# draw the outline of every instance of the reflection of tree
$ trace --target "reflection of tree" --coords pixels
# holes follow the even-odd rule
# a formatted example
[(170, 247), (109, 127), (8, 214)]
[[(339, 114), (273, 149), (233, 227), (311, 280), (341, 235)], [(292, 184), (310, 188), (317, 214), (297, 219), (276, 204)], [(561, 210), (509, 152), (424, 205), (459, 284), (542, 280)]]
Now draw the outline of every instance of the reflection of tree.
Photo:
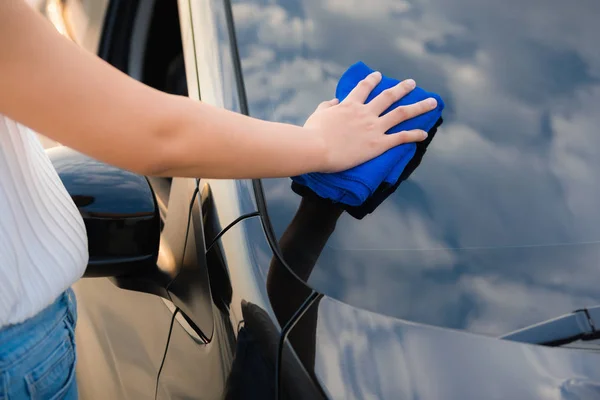
[[(396, 184), (389, 186), (381, 186), (362, 208), (349, 209), (344, 206), (305, 192), (294, 217), (279, 240), (279, 247), (285, 264), (276, 255), (272, 259), (268, 275), (267, 288), (272, 307), (281, 326), (287, 324), (308, 296), (311, 290), (297, 281), (298, 277), (303, 283), (307, 282), (327, 242), (335, 230), (338, 219), (345, 210), (358, 219), (376, 210), (420, 165), (428, 147), (434, 138), (438, 128), (444, 121), (440, 118), (430, 131), (427, 140), (417, 144), (417, 149), (415, 155), (408, 164)], [(318, 300), (306, 312), (290, 333), (288, 337), (300, 359), (309, 373), (313, 374), (315, 358), (316, 325)]]

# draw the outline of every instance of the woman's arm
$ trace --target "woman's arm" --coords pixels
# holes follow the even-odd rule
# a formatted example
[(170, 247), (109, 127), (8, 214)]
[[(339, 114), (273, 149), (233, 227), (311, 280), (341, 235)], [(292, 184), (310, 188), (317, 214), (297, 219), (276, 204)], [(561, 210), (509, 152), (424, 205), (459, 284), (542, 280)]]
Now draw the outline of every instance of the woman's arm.
[(377, 117), (393, 102), (413, 89), (414, 81), (407, 81), (383, 93), (367, 105), (362, 104), (382, 77), (376, 73), (366, 79), (339, 105), (334, 101), (323, 103), (303, 127), (258, 120), (183, 97), (166, 94), (149, 87), (129, 77), (96, 56), (85, 51), (57, 33), (50, 23), (21, 0), (0, 0), (0, 112), (50, 138), (107, 163), (145, 175), (192, 176), (224, 178), (282, 177), (317, 171), (340, 171), (368, 160), (398, 144), (425, 139), (424, 131), (414, 131), (384, 136), (386, 130), (404, 120), (433, 109), (435, 105), (424, 102), (398, 109), (382, 117)]

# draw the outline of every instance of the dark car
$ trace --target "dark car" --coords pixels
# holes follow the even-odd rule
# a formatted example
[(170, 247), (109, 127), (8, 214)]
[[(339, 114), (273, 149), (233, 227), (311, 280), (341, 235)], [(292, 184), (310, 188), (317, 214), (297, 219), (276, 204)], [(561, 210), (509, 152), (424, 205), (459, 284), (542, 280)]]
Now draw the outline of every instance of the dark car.
[(504, 0), (79, 0), (47, 0), (41, 8), (62, 33), (131, 76), (158, 89), (264, 119), (301, 124), (321, 100), (332, 98), (338, 77), (357, 60), (398, 79), (413, 77), (421, 87), (440, 94), (446, 103), (444, 119), (417, 168), (383, 204), (360, 220), (332, 203), (294, 192), (290, 179), (221, 180), (143, 177), (108, 166), (61, 146), (49, 151), (58, 172), (84, 217), (89, 237), (90, 261), (85, 278), (75, 286), (79, 306), (78, 341), (78, 382), (83, 399), (287, 398), (390, 399), (600, 399), (600, 290), (600, 213), (597, 208), (600, 197), (600, 53), (598, 49), (600, 4), (592, 0)]

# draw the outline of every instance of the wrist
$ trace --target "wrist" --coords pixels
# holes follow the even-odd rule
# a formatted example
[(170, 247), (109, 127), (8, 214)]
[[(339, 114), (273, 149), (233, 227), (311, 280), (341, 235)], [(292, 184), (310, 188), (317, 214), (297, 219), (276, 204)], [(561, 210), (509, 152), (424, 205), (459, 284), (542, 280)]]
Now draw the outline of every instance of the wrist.
[(326, 139), (320, 130), (318, 130), (307, 128), (302, 128), (308, 132), (303, 133), (305, 137), (310, 137), (310, 140), (312, 151), (310, 151), (311, 156), (310, 165), (310, 172), (326, 172), (330, 170), (331, 165), (330, 154)]

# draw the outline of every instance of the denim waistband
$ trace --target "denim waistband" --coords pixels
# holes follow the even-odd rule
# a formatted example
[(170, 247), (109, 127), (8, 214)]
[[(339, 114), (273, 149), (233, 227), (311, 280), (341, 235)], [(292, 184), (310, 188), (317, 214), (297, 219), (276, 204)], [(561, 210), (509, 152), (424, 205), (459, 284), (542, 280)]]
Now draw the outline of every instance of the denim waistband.
[(71, 288), (64, 292), (49, 306), (31, 318), (19, 324), (8, 326), (0, 329), (0, 370), (3, 365), (11, 364), (27, 353), (39, 343), (65, 318), (69, 318), (71, 323), (75, 326), (76, 314), (75, 295)]

